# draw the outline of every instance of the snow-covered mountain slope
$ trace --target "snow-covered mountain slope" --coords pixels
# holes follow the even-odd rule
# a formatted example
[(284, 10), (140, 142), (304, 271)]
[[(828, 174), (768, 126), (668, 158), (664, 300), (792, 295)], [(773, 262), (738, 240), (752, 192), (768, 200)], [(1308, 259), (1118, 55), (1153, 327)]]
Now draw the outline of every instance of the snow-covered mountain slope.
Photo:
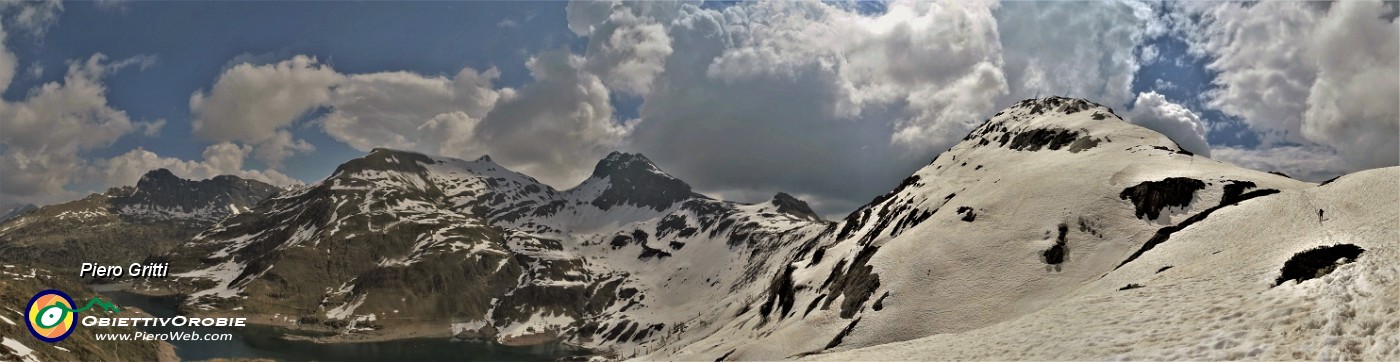
[(576, 187), (562, 192), (493, 163), (489, 158), (466, 161), (377, 148), (365, 157), (347, 162), (322, 182), (284, 193), (211, 227), (169, 255), (178, 278), (174, 287), (192, 296), (187, 307), (206, 314), (231, 311), (263, 317), (266, 322), (301, 328), (358, 332), (343, 339), (393, 338), (414, 335), (453, 335), (522, 343), (560, 338), (588, 346), (627, 349), (656, 341), (674, 326), (695, 317), (684, 310), (724, 297), (712, 291), (759, 281), (761, 268), (771, 253), (827, 226), (800, 201), (785, 195), (759, 205), (738, 205), (701, 196), (639, 155), (615, 153), (600, 161), (592, 176)]
[(1135, 258), (1146, 246), (1164, 244), (1153, 238), (1223, 204), (1238, 203), (1275, 192), (1313, 188), (1312, 184), (1236, 167), (1187, 153), (1166, 137), (1122, 120), (1108, 108), (1082, 100), (1053, 97), (1024, 101), (996, 115), (891, 192), (879, 197), (774, 263), (766, 290), (735, 293), (723, 304), (729, 313), (711, 312), (710, 331), (666, 346), (643, 358), (724, 359), (776, 359), (897, 342), (938, 334), (971, 331), (1049, 307)]
[[(1318, 187), (1288, 190), (1221, 209), (1171, 235), (1169, 239), (1100, 279), (1089, 282), (1042, 310), (979, 329), (812, 357), (827, 360), (914, 360), (1019, 359), (1042, 360), (1133, 359), (1400, 360), (1400, 227), (1400, 167), (1357, 172)], [(1314, 279), (1280, 281), (1310, 256), (1319, 256), (1315, 250), (1325, 251), (1303, 275)]]
[(76, 269), (82, 261), (122, 264), (144, 261), (148, 257), (165, 253), (178, 244), (225, 217), (248, 209), (258, 202), (279, 191), (276, 187), (257, 181), (230, 176), (220, 176), (207, 180), (189, 180), (178, 178), (168, 170), (160, 169), (146, 173), (135, 186), (118, 187), (74, 201), (39, 208), (0, 222), (0, 261), (30, 263), (61, 270)]

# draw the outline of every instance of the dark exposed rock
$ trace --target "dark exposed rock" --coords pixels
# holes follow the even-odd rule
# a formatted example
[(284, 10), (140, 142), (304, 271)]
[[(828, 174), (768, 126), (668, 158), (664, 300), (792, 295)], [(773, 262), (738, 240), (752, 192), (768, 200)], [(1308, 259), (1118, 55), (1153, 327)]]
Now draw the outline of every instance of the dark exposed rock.
[(688, 225), (685, 217), (681, 215), (672, 214), (664, 217), (658, 222), (656, 233), (658, 237), (665, 237), (672, 233), (680, 231), (688, 227)]
[(1143, 288), (1145, 286), (1135, 283), (1131, 283), (1127, 285), (1118, 289), (1120, 291), (1135, 289), (1139, 288)]
[(890, 295), (888, 291), (883, 293), (881, 297), (876, 300), (872, 306), (872, 309), (876, 311), (881, 311), (883, 308), (883, 303), (886, 298)]
[(778, 275), (773, 279), (768, 289), (768, 297), (764, 304), (760, 305), (760, 313), (765, 316), (776, 310), (779, 311), (778, 320), (786, 317), (790, 312), (795, 301), (795, 291), (792, 278), (792, 274), (796, 267), (789, 265)]
[(812, 311), (821, 304), (822, 300), (826, 297), (826, 294), (821, 294), (811, 302), (804, 312), (803, 317), (805, 318)]
[(1131, 201), (1135, 208), (1135, 215), (1139, 218), (1144, 218), (1148, 220), (1154, 220), (1158, 218), (1162, 209), (1169, 207), (1187, 207), (1193, 199), (1196, 191), (1205, 188), (1204, 181), (1182, 177), (1172, 177), (1157, 181), (1149, 181), (1124, 189), (1119, 195), (1120, 199)]
[(1280, 276), (1276, 279), (1275, 287), (1291, 280), (1299, 282), (1321, 277), (1331, 272), (1341, 265), (1352, 262), (1363, 253), (1364, 249), (1352, 244), (1337, 244), (1328, 246), (1321, 246), (1297, 253), (1286, 262), (1280, 271)]
[(873, 272), (873, 266), (867, 264), (879, 248), (871, 245), (864, 245), (844, 272), (839, 272), (842, 264), (838, 263), (837, 267), (828, 279), (829, 285), (828, 292), (829, 296), (821, 307), (826, 310), (838, 296), (844, 296), (841, 305), (840, 317), (850, 319), (880, 286), (879, 274)]
[(626, 329), (630, 322), (625, 320), (623, 322), (617, 325), (608, 332), (604, 334), (603, 338), (606, 340), (617, 340)]
[(800, 200), (786, 193), (780, 192), (774, 196), (771, 202), (777, 207), (777, 211), (783, 213), (797, 217), (805, 220), (820, 221), (821, 217), (814, 212), (805, 201)]
[(833, 282), (844, 274), (846, 263), (847, 265), (847, 260), (843, 259), (838, 261), (829, 274), (827, 278), (825, 278), (819, 289), (827, 288)]
[(617, 235), (611, 240), (610, 245), (614, 250), (619, 249), (627, 245), (632, 243), (632, 238), (627, 235)]
[(1026, 151), (1037, 151), (1041, 149), (1056, 150), (1066, 147), (1080, 138), (1080, 134), (1076, 131), (1064, 129), (1035, 128), (1035, 129), (1028, 130), (1015, 133), (1007, 145), (1011, 150)]
[(395, 171), (412, 174), (426, 172), (425, 164), (432, 164), (433, 160), (429, 157), (419, 153), (381, 148), (375, 148), (366, 156), (348, 161), (336, 168), (331, 177), (367, 171)]
[(1067, 241), (1067, 235), (1068, 227), (1065, 223), (1058, 226), (1058, 234), (1056, 244), (1043, 252), (1044, 262), (1048, 264), (1055, 265), (1063, 263), (1068, 252)]
[(628, 329), (620, 335), (619, 334), (618, 338), (615, 340), (621, 342), (630, 341), (632, 336), (637, 330), (641, 323), (632, 323)]
[(972, 222), (975, 220), (976, 216), (975, 210), (970, 207), (962, 206), (957, 209), (958, 214), (962, 215), (961, 220), (965, 222)]
[(613, 152), (597, 164), (591, 178), (600, 180), (606, 178), (609, 186), (590, 204), (606, 211), (614, 206), (627, 205), (650, 208), (661, 212), (676, 203), (691, 198), (704, 198), (704, 196), (694, 193), (689, 185), (663, 172), (645, 157), (639, 154), (632, 154)]
[(1241, 201), (1241, 196), (1246, 191), (1256, 187), (1255, 183), (1248, 181), (1229, 180), (1228, 183), (1223, 186), (1223, 192), (1221, 204), (1228, 204)]
[(1172, 268), (1174, 266), (1168, 265), (1166, 266), (1164, 266), (1156, 271), (1156, 273), (1161, 273)]
[(833, 348), (841, 344), (844, 338), (851, 333), (859, 322), (861, 318), (856, 318), (838, 333), (823, 349), (828, 349)]
[(737, 349), (734, 349), (727, 352), (718, 358), (713, 361), (718, 362), (719, 362), (727, 360), (727, 358), (737, 351)]
[(1176, 149), (1169, 148), (1164, 146), (1151, 146), (1151, 148), (1168, 152), (1190, 156), (1194, 156), (1194, 153), (1187, 151), (1178, 144), (1173, 141), (1176, 146)]
[(808, 265), (809, 267), (817, 264), (821, 262), (824, 256), (826, 249), (825, 247), (821, 247), (816, 249), (813, 253), (812, 259)]
[(1274, 194), (1280, 191), (1272, 189), (1260, 189), (1242, 194), (1235, 200), (1229, 203), (1223, 203), (1214, 207), (1209, 208), (1184, 220), (1178, 224), (1161, 228), (1146, 242), (1139, 249), (1118, 265), (1115, 269), (1120, 268), (1124, 265), (1134, 260), (1147, 251), (1168, 240), (1172, 234), (1207, 218), (1211, 213), (1224, 207), (1235, 205), (1241, 202), (1254, 198)]
[(672, 256), (672, 254), (668, 252), (658, 249), (652, 248), (644, 244), (640, 246), (644, 249), (638, 258), (641, 260), (646, 260), (654, 257), (658, 259), (664, 259)]
[(911, 208), (907, 203), (886, 202), (881, 205), (878, 211), (875, 215), (876, 224), (862, 237), (859, 243), (863, 245), (871, 243), (878, 237), (883, 234), (887, 227), (897, 219), (894, 216), (905, 212)]
[[(863, 227), (870, 216), (871, 209), (900, 193), (907, 188), (921, 185), (921, 177), (917, 175), (912, 175), (902, 180), (898, 186), (889, 192), (874, 198), (870, 202), (846, 216), (844, 226), (838, 234), (838, 239), (845, 239), (850, 233)], [(860, 220), (854, 223), (858, 215)]]

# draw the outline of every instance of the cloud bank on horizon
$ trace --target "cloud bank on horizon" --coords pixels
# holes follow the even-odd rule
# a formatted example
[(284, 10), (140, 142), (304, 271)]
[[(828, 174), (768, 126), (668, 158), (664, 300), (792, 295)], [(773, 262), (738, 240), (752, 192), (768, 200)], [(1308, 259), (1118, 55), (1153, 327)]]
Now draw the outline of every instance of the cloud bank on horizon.
[[(160, 49), (119, 58), (92, 49), (64, 62), (62, 77), (45, 77), (41, 43), (51, 29), (83, 25), (63, 23), (67, 4), (111, 17), (136, 17), (152, 8), (192, 6), (166, 3), (70, 4), (47, 2), (0, 2), (0, 171), (0, 202), (54, 202), (106, 187), (132, 184), (147, 170), (164, 167), (183, 177), (202, 178), (229, 173), (285, 186), (321, 178), (294, 165), (300, 159), (318, 157), (343, 160), (378, 146), (470, 159), (489, 153), (497, 162), (565, 189), (588, 176), (595, 161), (614, 149), (642, 152), (701, 191), (728, 199), (756, 202), (782, 190), (808, 199), (823, 214), (846, 212), (887, 189), (998, 110), (1020, 99), (1053, 94), (1085, 98), (1124, 110), (1128, 120), (1167, 135), (1192, 152), (1249, 167), (1316, 181), (1355, 170), (1400, 164), (1400, 32), (1396, 3), (1375, 1), (1312, 3), (999, 2), (994, 1), (843, 3), (768, 1), (734, 3), (582, 1), (534, 4), (555, 10), (489, 22), (504, 32), (562, 41), (490, 60), (496, 66), (460, 67), (449, 73), (406, 68), (340, 66), (336, 62), (359, 54), (300, 52), (278, 54), (279, 44), (260, 44), (237, 52), (270, 55), (219, 59), (217, 75), (195, 82), (185, 95), (143, 101), (179, 111), (164, 117), (122, 109), (115, 87), (124, 73), (161, 78), (171, 56)], [(1176, 65), (1210, 75), (1196, 80), (1148, 75), (1147, 69)], [(529, 33), (542, 24), (566, 29), (565, 34)], [(329, 15), (305, 21), (330, 23), (345, 20)], [(294, 6), (253, 2), (239, 6)], [(177, 148), (169, 139), (188, 139)]]

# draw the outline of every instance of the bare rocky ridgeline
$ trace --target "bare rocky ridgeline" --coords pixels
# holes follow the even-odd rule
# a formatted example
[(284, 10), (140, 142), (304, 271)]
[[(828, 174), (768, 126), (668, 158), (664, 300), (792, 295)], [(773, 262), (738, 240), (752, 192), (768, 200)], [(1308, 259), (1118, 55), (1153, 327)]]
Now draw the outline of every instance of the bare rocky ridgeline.
[(276, 187), (257, 181), (230, 176), (220, 176), (207, 180), (189, 180), (178, 178), (168, 170), (158, 169), (147, 173), (133, 186), (115, 188), (74, 201), (34, 209), (0, 221), (0, 262), (31, 264), (63, 271), (76, 270), (81, 262), (121, 265), (144, 261), (149, 257), (161, 255), (227, 216), (247, 209), (280, 190)]

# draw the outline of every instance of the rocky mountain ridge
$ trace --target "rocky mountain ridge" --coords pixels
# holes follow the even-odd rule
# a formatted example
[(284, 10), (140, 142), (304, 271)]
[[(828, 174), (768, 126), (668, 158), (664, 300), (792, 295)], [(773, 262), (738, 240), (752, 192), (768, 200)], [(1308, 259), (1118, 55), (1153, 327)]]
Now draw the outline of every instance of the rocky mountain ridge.
[(671, 289), (705, 290), (726, 285), (758, 282), (762, 258), (801, 235), (814, 233), (827, 225), (799, 200), (782, 194), (769, 203), (742, 205), (701, 196), (639, 154), (612, 153), (599, 162), (592, 177), (563, 192), (483, 158), (472, 161), (438, 158), (405, 151), (378, 149), (344, 164), (324, 181), (277, 195), (202, 232), (167, 256), (178, 278), (172, 288), (191, 295), (187, 308), (204, 314), (235, 310), (269, 317), (271, 323), (304, 328), (359, 332), (356, 338), (391, 338), (411, 330), (429, 329), (435, 334), (479, 338), (521, 344), (556, 338), (593, 347), (644, 345), (674, 326), (680, 317), (665, 311), (691, 299), (664, 293)]
[[(326, 342), (453, 336), (522, 345), (557, 340), (626, 358), (706, 360), (821, 358), (873, 359), (926, 357), (1008, 359), (1020, 354), (985, 346), (984, 340), (1046, 348), (1053, 335), (1028, 343), (1017, 336), (1064, 329), (1083, 354), (1029, 354), (1051, 360), (1151, 356), (1090, 347), (1104, 331), (1151, 339), (1074, 313), (1099, 309), (1125, 320), (1136, 317), (1131, 306), (1152, 305), (1154, 319), (1173, 307), (1152, 301), (1157, 294), (1186, 299), (1196, 287), (1238, 300), (1240, 292), (1265, 295), (1301, 309), (1321, 290), (1345, 289), (1345, 280), (1395, 276), (1396, 208), (1366, 206), (1366, 200), (1397, 206), (1393, 186), (1399, 168), (1361, 172), (1323, 186), (1230, 165), (1192, 154), (1164, 135), (1124, 121), (1111, 108), (1080, 99), (1050, 97), (1021, 101), (991, 117), (926, 166), (840, 220), (824, 221), (805, 202), (783, 192), (759, 204), (739, 204), (703, 196), (641, 155), (614, 152), (598, 162), (588, 180), (562, 191), (483, 158), (468, 161), (381, 148), (341, 165), (326, 179), (235, 208), (159, 258), (172, 262), (174, 278), (137, 287), (186, 295), (185, 312), (198, 315), (237, 314), (282, 327), (330, 332)], [(1377, 338), (1339, 327), (1336, 339), (1377, 347), (1397, 335), (1400, 324), (1379, 322)], [(1364, 311), (1361, 320), (1387, 320), (1385, 313), (1352, 306), (1400, 291), (1368, 289), (1328, 303)], [(1359, 347), (1326, 355), (1379, 360), (1400, 355), (1394, 348)], [(1171, 355), (1183, 358), (1226, 358), (1251, 355), (1226, 344), (1222, 355), (1204, 347)], [(1257, 322), (1296, 327), (1296, 314), (1267, 314)], [(1267, 357), (1308, 358), (1290, 349), (1258, 350)], [(0, 249), (9, 224), (0, 222)], [(1070, 329), (1055, 326), (1060, 320), (1074, 320)], [(1234, 271), (1230, 260), (1248, 260)]]
[(133, 186), (118, 187), (74, 201), (37, 208), (5, 220), (0, 220), (0, 260), (9, 263), (32, 263), (61, 270), (76, 269), (79, 262), (95, 262), (116, 265), (142, 261), (151, 256), (163, 254), (226, 216), (244, 211), (280, 190), (276, 187), (257, 181), (230, 176), (220, 176), (206, 180), (189, 180), (178, 178), (168, 170), (158, 169), (147, 173)]

